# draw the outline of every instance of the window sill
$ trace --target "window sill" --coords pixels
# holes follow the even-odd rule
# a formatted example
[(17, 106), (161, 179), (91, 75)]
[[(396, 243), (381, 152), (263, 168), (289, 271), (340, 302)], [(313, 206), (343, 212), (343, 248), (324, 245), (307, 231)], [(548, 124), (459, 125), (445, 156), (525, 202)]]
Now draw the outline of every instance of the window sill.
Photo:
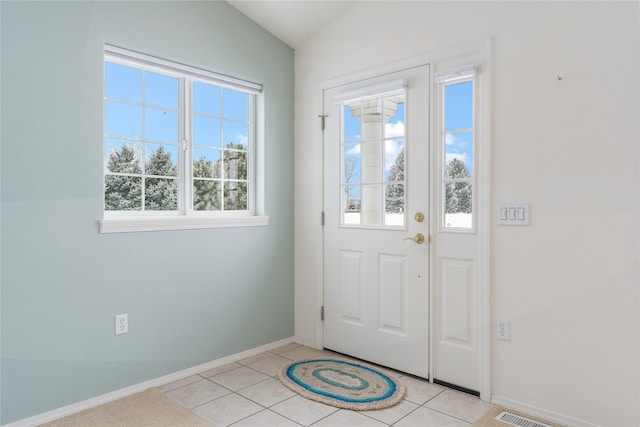
[(159, 217), (133, 217), (107, 218), (98, 221), (100, 234), (111, 233), (134, 232), (159, 231), (182, 230), (197, 229), (222, 228), (265, 226), (269, 225), (269, 216), (263, 216), (231, 217), (224, 218), (177, 216), (163, 216)]

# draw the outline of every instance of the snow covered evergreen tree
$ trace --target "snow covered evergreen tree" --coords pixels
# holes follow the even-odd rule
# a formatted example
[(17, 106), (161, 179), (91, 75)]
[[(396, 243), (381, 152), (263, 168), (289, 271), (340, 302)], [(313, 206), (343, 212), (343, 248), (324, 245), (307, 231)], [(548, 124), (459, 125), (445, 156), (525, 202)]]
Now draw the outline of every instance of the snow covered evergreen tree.
[[(112, 175), (109, 174), (105, 176), (105, 210), (140, 210), (142, 206), (142, 180), (140, 176), (134, 176)], [(134, 174), (138, 175), (142, 173), (140, 165), (139, 158), (135, 149), (127, 145), (123, 145), (118, 149), (112, 151), (107, 162), (107, 170), (113, 173)]]
[(147, 176), (145, 180), (145, 210), (177, 210), (178, 194), (177, 183), (177, 179), (158, 178), (162, 177), (177, 176), (177, 169), (172, 160), (170, 152), (165, 151), (164, 146), (161, 145), (157, 150), (152, 153), (145, 165), (145, 172)]
[(446, 187), (446, 199), (445, 213), (472, 213), (472, 185), (469, 181), (470, 176), (467, 168), (463, 161), (457, 158), (453, 158), (447, 166), (446, 173), (446, 179), (465, 179), (465, 181), (447, 182)]
[[(129, 176), (106, 174), (105, 179), (105, 210), (142, 210), (142, 177), (143, 173), (140, 163), (140, 157), (138, 152), (134, 147), (124, 144), (118, 148), (112, 151), (107, 162), (107, 171), (116, 174), (130, 174), (136, 176)], [(170, 178), (159, 178), (177, 176), (177, 169), (172, 160), (170, 153), (161, 146), (152, 153), (145, 165), (145, 171), (146, 175), (144, 187), (145, 210), (177, 210), (177, 180)]]
[[(220, 191), (220, 182), (198, 179), (196, 178), (220, 178), (214, 174), (214, 163), (201, 156), (200, 158), (194, 161), (193, 166), (194, 185), (193, 192), (193, 209), (203, 211), (220, 210), (221, 206)], [(220, 161), (218, 160), (216, 164)]]
[(385, 208), (387, 213), (402, 213), (404, 206), (404, 181), (405, 163), (404, 146), (399, 153), (393, 165), (391, 166), (388, 181), (389, 181), (385, 193)]
[[(222, 182), (224, 182), (224, 210), (248, 210), (248, 166), (246, 149), (240, 144), (229, 143), (222, 152), (222, 159), (218, 159), (215, 163), (203, 157), (193, 161), (193, 210), (222, 210)], [(143, 176), (138, 150), (128, 145), (124, 144), (111, 152), (107, 164), (107, 173), (105, 177), (105, 210), (142, 210)], [(170, 153), (161, 144), (149, 157), (144, 166), (144, 210), (178, 210), (178, 196), (177, 168)], [(130, 174), (134, 176), (118, 175), (114, 174)], [(224, 170), (224, 176), (220, 173)]]

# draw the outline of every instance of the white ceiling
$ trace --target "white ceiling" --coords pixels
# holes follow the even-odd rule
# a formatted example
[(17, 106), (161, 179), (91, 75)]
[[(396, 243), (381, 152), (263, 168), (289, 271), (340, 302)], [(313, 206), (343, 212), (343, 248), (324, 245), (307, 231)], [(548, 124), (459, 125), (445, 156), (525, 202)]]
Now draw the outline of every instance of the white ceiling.
[(225, 0), (230, 4), (290, 47), (294, 49), (319, 31), (326, 25), (357, 3), (359, 1), (315, 0)]

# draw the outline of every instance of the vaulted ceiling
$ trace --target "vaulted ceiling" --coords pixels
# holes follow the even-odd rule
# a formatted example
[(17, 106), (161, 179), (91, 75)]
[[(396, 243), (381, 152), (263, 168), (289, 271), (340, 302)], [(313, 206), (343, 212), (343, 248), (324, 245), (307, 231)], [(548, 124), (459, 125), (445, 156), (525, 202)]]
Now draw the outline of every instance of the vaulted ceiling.
[(358, 1), (317, 0), (225, 0), (231, 5), (289, 46), (294, 49), (358, 2)]

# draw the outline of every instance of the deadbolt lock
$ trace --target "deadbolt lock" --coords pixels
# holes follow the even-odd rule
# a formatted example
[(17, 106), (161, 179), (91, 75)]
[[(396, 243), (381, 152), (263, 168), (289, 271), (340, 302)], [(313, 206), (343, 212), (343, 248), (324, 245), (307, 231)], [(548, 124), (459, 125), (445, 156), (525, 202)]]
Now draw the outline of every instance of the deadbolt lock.
[(424, 221), (424, 214), (421, 212), (419, 212), (415, 214), (414, 218), (416, 222), (420, 223)]

